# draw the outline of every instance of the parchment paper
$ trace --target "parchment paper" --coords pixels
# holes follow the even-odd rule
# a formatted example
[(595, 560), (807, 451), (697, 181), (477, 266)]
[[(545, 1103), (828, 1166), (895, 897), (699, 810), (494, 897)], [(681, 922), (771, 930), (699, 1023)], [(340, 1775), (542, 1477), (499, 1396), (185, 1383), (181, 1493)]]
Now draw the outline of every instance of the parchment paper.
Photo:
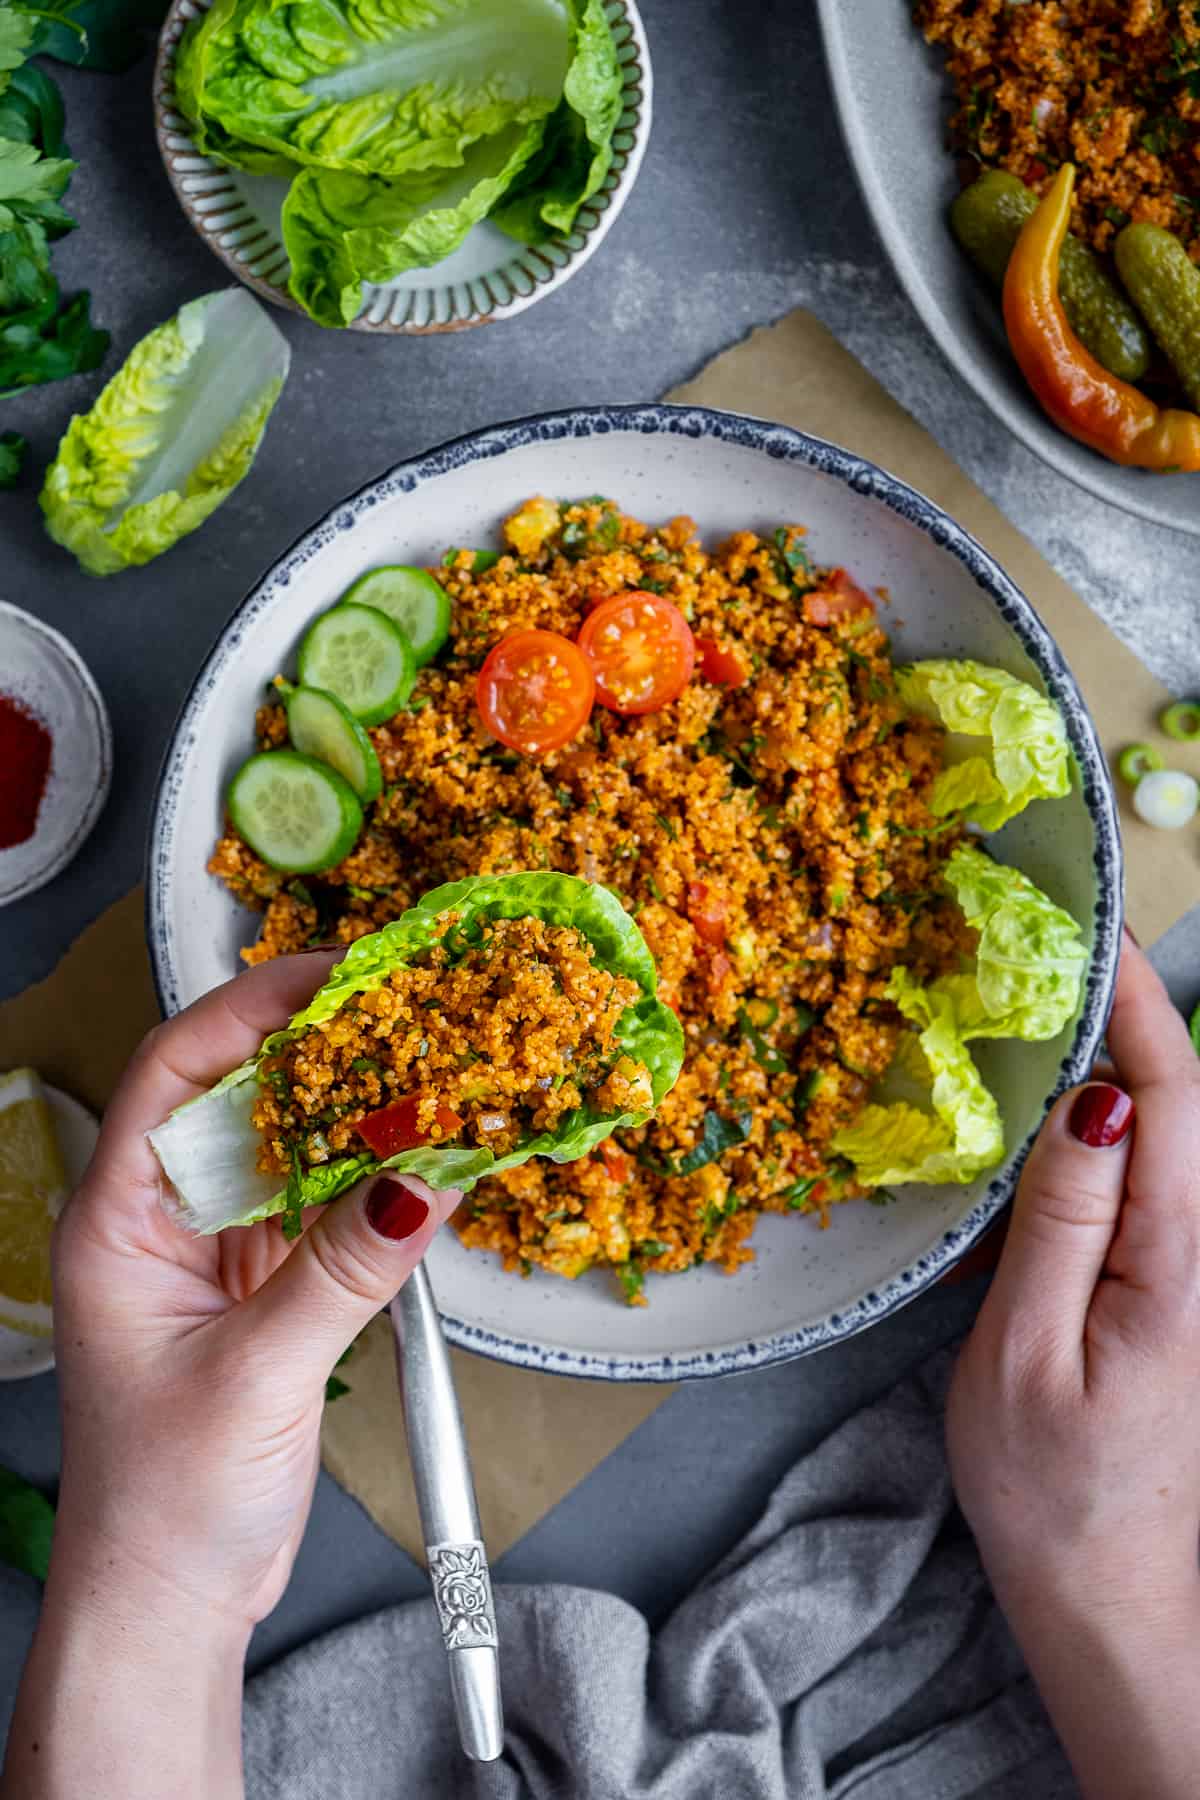
[[(812, 316), (800, 310), (718, 358), (697, 379), (669, 397), (755, 414), (826, 436), (871, 458), (942, 504), (994, 553), (1035, 604), (1081, 683), (1109, 753), (1148, 735), (1168, 694), (919, 426)], [(535, 1374), (453, 1351), (456, 1380), (473, 1455), (483, 1527), (492, 1555), (497, 1557), (544, 1515), (666, 1398), (670, 1388), (586, 1382)], [(0, 1069), (26, 1063), (100, 1111), (138, 1040), (158, 1020), (143, 932), (141, 891), (117, 902), (81, 936), (49, 979), (0, 1007)], [(422, 1543), (407, 1466), (388, 1326), (380, 1319), (365, 1336), (344, 1372), (352, 1391), (327, 1409), (322, 1448), (327, 1467), (396, 1541), (419, 1557)], [(1162, 934), (1199, 898), (1193, 833), (1156, 833), (1125, 813), (1130, 923), (1144, 946)]]

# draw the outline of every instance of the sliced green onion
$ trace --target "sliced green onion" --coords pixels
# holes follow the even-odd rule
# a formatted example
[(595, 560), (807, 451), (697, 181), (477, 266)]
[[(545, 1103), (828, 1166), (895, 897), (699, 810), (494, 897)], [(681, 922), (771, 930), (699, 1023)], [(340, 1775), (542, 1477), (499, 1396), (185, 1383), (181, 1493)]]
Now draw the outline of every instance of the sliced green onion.
[(1133, 797), (1134, 809), (1145, 822), (1159, 829), (1178, 829), (1187, 824), (1195, 816), (1200, 799), (1200, 787), (1194, 777), (1181, 771), (1161, 770), (1146, 774), (1137, 785)]
[(1117, 765), (1118, 772), (1124, 780), (1135, 786), (1147, 774), (1164, 769), (1164, 759), (1156, 747), (1143, 743), (1136, 743), (1126, 747), (1120, 754)]
[(1160, 718), (1160, 727), (1166, 735), (1176, 741), (1189, 742), (1200, 740), (1200, 702), (1182, 701), (1173, 704), (1164, 710)]

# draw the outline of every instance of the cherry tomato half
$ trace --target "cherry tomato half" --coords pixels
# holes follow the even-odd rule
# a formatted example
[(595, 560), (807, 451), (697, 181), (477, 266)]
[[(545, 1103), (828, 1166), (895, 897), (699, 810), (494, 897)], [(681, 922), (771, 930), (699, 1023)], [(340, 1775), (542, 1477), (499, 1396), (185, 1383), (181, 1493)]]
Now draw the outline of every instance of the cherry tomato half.
[(687, 917), (702, 941), (708, 946), (719, 949), (725, 944), (728, 908), (726, 898), (720, 891), (703, 882), (692, 882), (687, 885), (686, 900)]
[(875, 604), (862, 588), (840, 567), (831, 572), (825, 587), (806, 594), (803, 599), (803, 609), (806, 622), (818, 626), (830, 625), (841, 619), (873, 613)]
[[(357, 1127), (358, 1134), (381, 1161), (428, 1142), (430, 1133), (418, 1128), (419, 1096), (408, 1095), (366, 1116)], [(462, 1128), (463, 1120), (450, 1107), (439, 1103), (435, 1111), (435, 1121), (444, 1138), (451, 1138)]]
[(596, 697), (602, 705), (622, 714), (640, 714), (659, 709), (677, 697), (692, 676), (697, 648), (691, 630), (679, 608), (669, 600), (638, 589), (608, 598), (588, 615), (576, 640), (595, 673)]
[(599, 1148), (599, 1154), (608, 1178), (621, 1186), (630, 1181), (634, 1172), (634, 1163), (632, 1158), (610, 1138), (603, 1140)]
[(564, 635), (546, 630), (529, 629), (513, 632), (492, 648), (479, 672), (476, 691), (477, 708), (490, 735), (509, 747), (531, 757), (541, 757), (571, 741), (585, 725), (591, 712), (595, 693), (595, 681), (591, 665), (579, 647)]
[(737, 687), (745, 683), (750, 672), (737, 651), (722, 646), (710, 638), (696, 638), (696, 649), (704, 676), (715, 684), (730, 687)]

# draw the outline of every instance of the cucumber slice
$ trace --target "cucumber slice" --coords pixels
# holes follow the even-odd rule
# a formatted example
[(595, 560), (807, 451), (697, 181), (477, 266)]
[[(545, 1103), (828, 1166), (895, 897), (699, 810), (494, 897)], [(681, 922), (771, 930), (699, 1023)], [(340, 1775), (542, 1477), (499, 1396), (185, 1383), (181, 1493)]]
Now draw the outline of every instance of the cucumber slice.
[(382, 775), (378, 758), (367, 733), (340, 700), (323, 690), (300, 686), (285, 692), (285, 703), (291, 740), (297, 751), (329, 765), (346, 779), (364, 806), (377, 798), (382, 789)]
[(372, 607), (391, 619), (410, 641), (418, 670), (432, 660), (449, 635), (451, 611), (448, 595), (434, 577), (422, 568), (395, 565), (378, 568), (359, 578), (343, 596), (343, 602)]
[(231, 821), (242, 838), (260, 858), (274, 868), (297, 874), (322, 872), (342, 861), (354, 847), (363, 823), (362, 807), (349, 783), (331, 767), (295, 750), (282, 749), (255, 754), (240, 767), (230, 786), (227, 803)]
[(300, 684), (326, 691), (341, 701), (362, 725), (383, 724), (405, 706), (415, 681), (416, 669), (410, 641), (391, 620), (375, 608), (343, 602), (317, 619), (302, 641), (299, 654)]

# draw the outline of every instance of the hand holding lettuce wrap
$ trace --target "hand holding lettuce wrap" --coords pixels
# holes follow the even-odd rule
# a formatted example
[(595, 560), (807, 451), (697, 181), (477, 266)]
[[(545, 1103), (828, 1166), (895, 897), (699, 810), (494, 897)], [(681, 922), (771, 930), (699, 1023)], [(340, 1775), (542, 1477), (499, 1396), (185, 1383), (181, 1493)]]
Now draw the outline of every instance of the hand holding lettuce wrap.
[(643, 1123), (679, 1075), (683, 1035), (675, 1015), (656, 999), (654, 964), (634, 921), (608, 890), (567, 875), (478, 877), (436, 889), (384, 930), (355, 942), (310, 1003), (243, 1065), (148, 1135), (193, 1230), (207, 1233), (286, 1211), (289, 1230), (298, 1226), (301, 1207), (332, 1198), (377, 1167), (422, 1175), (437, 1187), (467, 1190), (481, 1177), (541, 1156), (568, 1163), (593, 1150), (616, 1129)]

